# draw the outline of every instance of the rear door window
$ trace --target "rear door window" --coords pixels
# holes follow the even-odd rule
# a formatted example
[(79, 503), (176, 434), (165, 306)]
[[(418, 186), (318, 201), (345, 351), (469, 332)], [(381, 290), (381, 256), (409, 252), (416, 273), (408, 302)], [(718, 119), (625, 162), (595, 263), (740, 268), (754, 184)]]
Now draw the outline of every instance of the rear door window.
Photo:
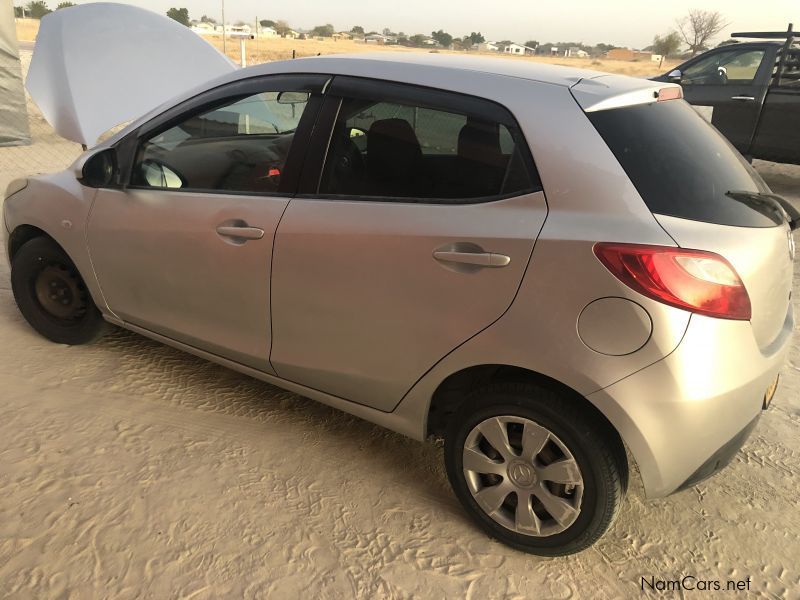
[(402, 98), (394, 99), (376, 86), (376, 93), (342, 98), (333, 130), (318, 192), (322, 196), (361, 196), (385, 200), (437, 202), (476, 202), (517, 195), (542, 189), (522, 134), (507, 110), (493, 105), (482, 112), (480, 99), (471, 99), (469, 111), (460, 105), (455, 94), (436, 92), (433, 104), (428, 91), (420, 90), (420, 102), (414, 102), (413, 86), (406, 86)]
[(728, 142), (683, 100), (666, 101), (587, 113), (588, 117), (616, 157), (652, 213), (726, 225), (752, 227), (771, 227), (782, 221), (775, 216), (774, 202), (759, 200), (759, 195), (770, 191), (758, 174)]

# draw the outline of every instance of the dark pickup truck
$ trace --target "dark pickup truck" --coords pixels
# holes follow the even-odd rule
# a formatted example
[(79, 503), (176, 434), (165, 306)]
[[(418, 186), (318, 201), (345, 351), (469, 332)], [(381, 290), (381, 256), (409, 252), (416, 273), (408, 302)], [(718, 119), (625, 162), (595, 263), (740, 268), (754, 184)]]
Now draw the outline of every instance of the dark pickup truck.
[(753, 32), (737, 33), (732, 37), (764, 40), (743, 42), (719, 47), (695, 57), (668, 73), (653, 79), (660, 81), (681, 83), (685, 99), (725, 135), (742, 154), (751, 159), (757, 158), (779, 162), (800, 164), (800, 46), (798, 42), (800, 32), (793, 32), (791, 23), (787, 31), (757, 33)]

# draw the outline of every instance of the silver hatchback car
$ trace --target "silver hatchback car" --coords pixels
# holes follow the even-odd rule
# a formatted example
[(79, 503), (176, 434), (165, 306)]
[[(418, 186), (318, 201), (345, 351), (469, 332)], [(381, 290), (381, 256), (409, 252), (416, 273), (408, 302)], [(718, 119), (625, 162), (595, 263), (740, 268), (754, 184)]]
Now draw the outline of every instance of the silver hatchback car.
[(741, 156), (681, 98), (679, 86), (513, 60), (406, 54), (301, 59), (239, 70), (162, 106), (84, 154), (67, 172), (15, 181), (6, 193), (4, 216), (14, 296), (23, 315), (38, 332), (57, 343), (91, 342), (113, 323), (416, 438), (443, 437), (447, 472), (455, 493), (469, 514), (488, 534), (518, 549), (542, 555), (562, 555), (586, 549), (607, 530), (621, 504), (629, 476), (628, 449), (650, 497), (662, 497), (691, 485), (722, 468), (739, 449), (773, 395), (793, 330), (791, 290), (796, 212), (770, 190)]

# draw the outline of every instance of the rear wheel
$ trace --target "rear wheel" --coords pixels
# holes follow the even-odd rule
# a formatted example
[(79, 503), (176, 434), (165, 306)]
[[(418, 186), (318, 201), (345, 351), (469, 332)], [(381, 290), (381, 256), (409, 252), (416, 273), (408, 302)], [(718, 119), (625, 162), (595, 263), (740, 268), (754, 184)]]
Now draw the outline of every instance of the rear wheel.
[(458, 498), (476, 522), (493, 537), (515, 548), (538, 555), (555, 556), (578, 552), (592, 545), (610, 526), (623, 499), (627, 478), (627, 466), (621, 444), (605, 424), (594, 424), (571, 399), (530, 383), (494, 384), (473, 395), (452, 420), (445, 441), (445, 458), (448, 476)]
[(107, 329), (107, 325), (93, 301), (85, 284), (72, 261), (56, 243), (46, 237), (39, 237), (26, 242), (12, 258), (11, 277), (13, 294), (20, 311), (31, 326), (39, 333), (54, 342), (73, 345), (87, 343), (101, 336)]

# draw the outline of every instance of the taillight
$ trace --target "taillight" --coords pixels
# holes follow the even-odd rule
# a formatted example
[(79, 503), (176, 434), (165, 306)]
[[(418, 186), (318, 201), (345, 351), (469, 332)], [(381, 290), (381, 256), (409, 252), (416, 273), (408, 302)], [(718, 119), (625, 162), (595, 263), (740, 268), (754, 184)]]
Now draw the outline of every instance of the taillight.
[(751, 319), (751, 308), (749, 296), (744, 285), (733, 267), (723, 257), (710, 252), (661, 246), (611, 243), (597, 243), (594, 247), (594, 254), (620, 281), (641, 294), (663, 303), (703, 315), (728, 319), (747, 320)]

